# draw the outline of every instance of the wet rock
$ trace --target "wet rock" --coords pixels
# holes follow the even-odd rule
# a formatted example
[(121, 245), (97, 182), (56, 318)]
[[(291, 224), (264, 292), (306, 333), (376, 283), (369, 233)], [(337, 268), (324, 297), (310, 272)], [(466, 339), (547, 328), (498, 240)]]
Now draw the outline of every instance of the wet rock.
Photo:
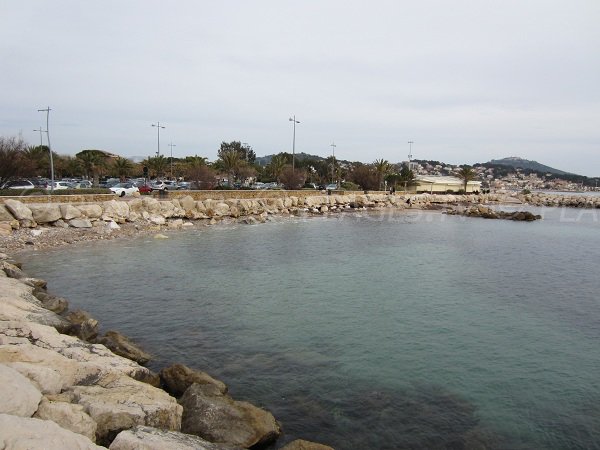
[(34, 417), (44, 420), (50, 420), (58, 424), (63, 428), (87, 437), (92, 442), (96, 442), (96, 434), (97, 424), (84, 410), (83, 406), (66, 402), (58, 401), (51, 401), (46, 398), (42, 398), (37, 411)]
[(0, 364), (0, 413), (14, 415), (22, 417), (31, 417), (36, 411), (42, 396), (41, 392), (31, 383), (29, 379), (22, 375), (16, 370), (4, 364)]
[(41, 303), (43, 307), (58, 314), (62, 314), (64, 312), (68, 309), (68, 301), (64, 298), (52, 295), (44, 291), (35, 291), (34, 294)]
[(211, 443), (197, 436), (171, 431), (166, 431), (144, 426), (137, 426), (131, 429), (120, 432), (109, 447), (112, 450), (241, 450), (241, 447), (235, 447), (227, 445)]
[(140, 364), (146, 364), (151, 359), (151, 355), (143, 350), (136, 344), (127, 337), (119, 332), (115, 331), (107, 331), (104, 336), (96, 339), (96, 343), (104, 345), (116, 354), (123, 357), (130, 359)]
[(299, 439), (291, 442), (284, 446), (279, 450), (334, 450), (333, 448), (326, 445), (321, 444), (304, 440)]
[(177, 398), (181, 397), (188, 388), (194, 383), (201, 384), (208, 384), (213, 385), (222, 393), (226, 393), (228, 389), (226, 385), (222, 382), (213, 378), (206, 373), (198, 370), (194, 370), (182, 364), (175, 364), (167, 368), (161, 370), (160, 375), (166, 391)]
[(7, 261), (0, 261), (0, 268), (5, 272), (7, 276), (11, 278), (18, 279), (28, 277), (18, 266)]
[(52, 450), (100, 450), (103, 448), (96, 445), (86, 437), (66, 429), (62, 428), (53, 421), (34, 418), (25, 418), (4, 414), (0, 414), (0, 448), (7, 449)]
[(235, 445), (247, 448), (254, 446), (263, 446), (277, 439), (281, 431), (279, 426), (272, 414), (249, 403), (234, 400), (224, 394), (214, 385), (205, 385), (193, 384), (186, 391), (179, 401), (184, 409), (182, 421), (182, 432), (196, 435), (213, 442)]
[(81, 310), (76, 310), (67, 314), (66, 318), (72, 325), (69, 330), (68, 334), (89, 342), (93, 341), (98, 336), (99, 324), (88, 312)]

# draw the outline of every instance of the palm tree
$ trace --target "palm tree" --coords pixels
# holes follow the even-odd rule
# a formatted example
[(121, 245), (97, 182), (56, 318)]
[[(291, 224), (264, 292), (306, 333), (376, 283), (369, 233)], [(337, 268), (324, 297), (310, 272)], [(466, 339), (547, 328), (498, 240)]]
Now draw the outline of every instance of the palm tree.
[(80, 159), (84, 169), (87, 178), (92, 177), (94, 186), (97, 186), (99, 183), (99, 169), (105, 166), (105, 158), (103, 154), (95, 150), (85, 150), (76, 154), (76, 158)]
[(132, 162), (126, 158), (119, 157), (113, 161), (113, 168), (119, 177), (122, 182), (125, 178), (131, 170), (133, 166)]
[(379, 159), (374, 161), (374, 165), (377, 176), (378, 186), (381, 191), (384, 177), (390, 172), (391, 168), (390, 164), (387, 160)]
[(155, 176), (160, 177), (164, 172), (168, 164), (167, 158), (163, 155), (158, 155), (160, 156), (150, 157), (143, 161), (144, 165), (154, 172)]
[(286, 165), (287, 161), (284, 155), (277, 155), (272, 158), (269, 164), (268, 168), (270, 173), (275, 179), (279, 184), (281, 176)]
[(415, 179), (415, 176), (413, 171), (409, 169), (406, 165), (403, 165), (402, 169), (401, 169), (399, 177), (399, 181), (405, 182), (404, 183), (404, 190), (406, 193), (407, 189), (407, 185)]
[(242, 163), (242, 161), (240, 153), (234, 150), (229, 150), (221, 153), (220, 158), (220, 164), (224, 170), (228, 173), (228, 182), (230, 187), (233, 186), (235, 179), (236, 172), (238, 171)]
[(457, 173), (457, 177), (462, 180), (463, 180), (464, 184), (464, 188), (465, 194), (467, 191), (467, 186), (468, 182), (476, 179), (477, 177), (477, 173), (471, 168), (473, 167), (467, 166), (466, 165), (461, 167), (460, 171)]

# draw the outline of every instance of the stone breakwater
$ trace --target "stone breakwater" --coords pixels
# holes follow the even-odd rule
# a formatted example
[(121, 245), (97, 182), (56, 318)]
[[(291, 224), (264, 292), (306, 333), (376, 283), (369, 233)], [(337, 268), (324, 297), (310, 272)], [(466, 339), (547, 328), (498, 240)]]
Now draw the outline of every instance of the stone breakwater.
[(390, 195), (378, 193), (371, 194), (315, 195), (302, 197), (288, 196), (252, 199), (196, 200), (190, 195), (162, 201), (152, 197), (137, 197), (130, 200), (112, 200), (93, 203), (25, 203), (15, 199), (6, 199), (0, 206), (0, 233), (6, 235), (12, 231), (23, 228), (34, 229), (41, 225), (63, 228), (87, 229), (102, 226), (108, 226), (118, 230), (118, 225), (128, 223), (145, 223), (157, 226), (167, 225), (172, 228), (179, 228), (184, 225), (184, 221), (203, 220), (218, 220), (224, 218), (247, 218), (249, 222), (265, 220), (271, 214), (289, 214), (338, 212), (346, 210), (391, 207), (401, 208), (414, 207), (426, 207), (433, 204), (482, 203), (511, 201), (507, 195), (432, 195), (428, 194), (408, 195)]
[(538, 192), (534, 192), (529, 194), (519, 194), (518, 199), (524, 203), (536, 206), (561, 207), (584, 208), (600, 208), (600, 196), (584, 195), (571, 195), (567, 193), (563, 194), (551, 194)]
[[(247, 402), (237, 401), (227, 394), (227, 386), (204, 372), (178, 364), (165, 368), (157, 375), (139, 363), (148, 362), (149, 356), (119, 332), (110, 331), (99, 338), (97, 321), (82, 311), (68, 312), (68, 302), (47, 292), (47, 281), (29, 277), (7, 254), (0, 254), (0, 449), (98, 449), (107, 447), (114, 450), (155, 449), (188, 449), (207, 450), (255, 448), (271, 444), (282, 434), (280, 426), (271, 413)], [(283, 449), (328, 450), (328, 446), (297, 439)]]

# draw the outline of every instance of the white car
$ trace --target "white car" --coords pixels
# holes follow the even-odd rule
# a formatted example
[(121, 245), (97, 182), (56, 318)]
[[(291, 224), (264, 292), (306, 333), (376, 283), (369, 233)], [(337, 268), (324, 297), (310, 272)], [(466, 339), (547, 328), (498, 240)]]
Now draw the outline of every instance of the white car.
[(69, 182), (63, 181), (55, 181), (53, 185), (52, 185), (51, 181), (46, 188), (46, 190), (61, 190), (72, 189), (72, 187)]
[(112, 192), (120, 197), (123, 197), (127, 195), (132, 195), (136, 192), (139, 192), (139, 189), (131, 183), (119, 183), (109, 188)]

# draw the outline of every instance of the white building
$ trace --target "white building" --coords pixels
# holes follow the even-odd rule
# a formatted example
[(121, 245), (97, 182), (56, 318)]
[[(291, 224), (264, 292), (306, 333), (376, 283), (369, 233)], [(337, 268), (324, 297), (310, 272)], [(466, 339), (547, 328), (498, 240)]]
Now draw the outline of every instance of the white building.
[[(425, 175), (421, 176), (417, 176), (411, 185), (409, 189), (416, 192), (437, 193), (445, 193), (449, 191), (457, 192), (465, 188), (464, 181), (456, 177), (450, 176), (440, 176)], [(467, 182), (466, 193), (479, 192), (481, 189), (481, 181), (477, 180)]]

